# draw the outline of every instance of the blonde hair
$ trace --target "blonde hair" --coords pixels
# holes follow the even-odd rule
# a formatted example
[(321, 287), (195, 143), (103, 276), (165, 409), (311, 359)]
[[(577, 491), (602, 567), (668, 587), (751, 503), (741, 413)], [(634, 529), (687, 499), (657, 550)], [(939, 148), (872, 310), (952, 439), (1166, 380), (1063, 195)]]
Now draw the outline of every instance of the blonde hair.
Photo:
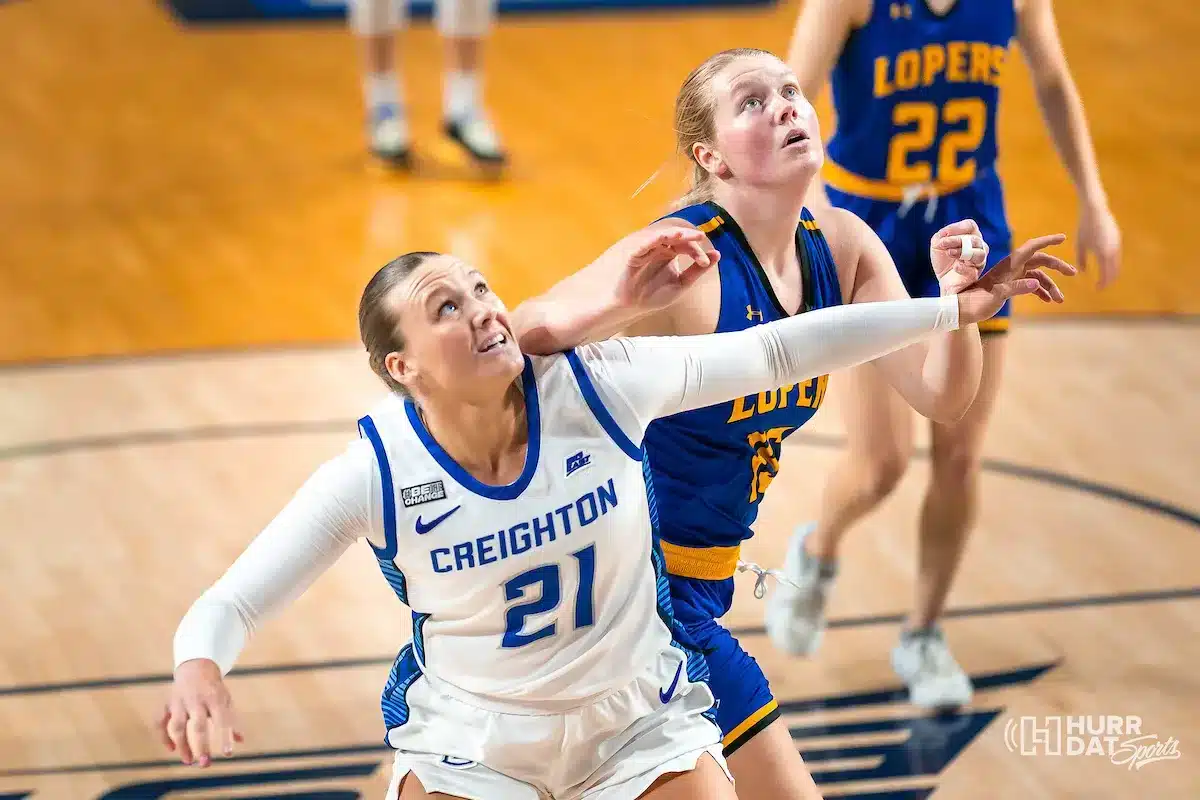
[(360, 299), (358, 314), (360, 337), (367, 352), (370, 367), (388, 388), (405, 396), (409, 394), (406, 388), (392, 377), (386, 366), (386, 356), (391, 352), (403, 350), (405, 345), (397, 327), (398, 320), (386, 301), (392, 290), (403, 282), (428, 259), (437, 257), (442, 254), (429, 251), (415, 251), (397, 257), (379, 269), (367, 284)]
[(715, 118), (716, 100), (711, 90), (711, 84), (717, 74), (733, 61), (741, 57), (762, 55), (773, 56), (769, 51), (753, 48), (736, 48), (720, 52), (708, 58), (688, 75), (677, 94), (674, 119), (678, 150), (692, 163), (691, 189), (677, 202), (679, 208), (712, 199), (712, 175), (697, 162), (692, 152), (693, 145), (700, 142), (712, 143), (715, 136)]

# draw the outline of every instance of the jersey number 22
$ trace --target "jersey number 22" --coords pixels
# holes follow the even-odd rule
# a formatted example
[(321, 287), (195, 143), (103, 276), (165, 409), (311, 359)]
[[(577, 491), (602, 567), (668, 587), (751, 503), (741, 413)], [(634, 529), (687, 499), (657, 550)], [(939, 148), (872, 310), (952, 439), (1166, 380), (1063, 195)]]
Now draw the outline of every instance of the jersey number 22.
[[(926, 102), (898, 102), (893, 110), (893, 123), (898, 126), (916, 124), (914, 129), (895, 133), (889, 144), (886, 170), (888, 183), (907, 185), (930, 183), (933, 178), (933, 166), (927, 161), (909, 162), (909, 154), (927, 150), (933, 145), (938, 127), (939, 110), (936, 105)], [(948, 125), (966, 121), (966, 129), (949, 132), (942, 136), (937, 155), (937, 181), (957, 185), (970, 183), (975, 178), (976, 162), (972, 157), (959, 164), (959, 153), (974, 151), (981, 143), (985, 134), (987, 107), (980, 98), (962, 98), (948, 101), (940, 109), (941, 120)]]

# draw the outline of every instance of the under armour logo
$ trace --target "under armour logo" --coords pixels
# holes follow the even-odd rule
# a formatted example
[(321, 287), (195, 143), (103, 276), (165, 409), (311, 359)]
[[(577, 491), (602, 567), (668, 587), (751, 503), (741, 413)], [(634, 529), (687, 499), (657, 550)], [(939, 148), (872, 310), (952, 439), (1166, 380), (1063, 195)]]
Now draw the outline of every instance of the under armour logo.
[(892, 2), (889, 9), (891, 18), (894, 20), (902, 18), (912, 20), (912, 6), (908, 3), (900, 3)]
[(761, 311), (754, 310), (751, 305), (747, 305), (746, 310), (746, 316), (747, 320), (753, 320), (757, 317), (760, 322), (763, 321), (763, 316)]

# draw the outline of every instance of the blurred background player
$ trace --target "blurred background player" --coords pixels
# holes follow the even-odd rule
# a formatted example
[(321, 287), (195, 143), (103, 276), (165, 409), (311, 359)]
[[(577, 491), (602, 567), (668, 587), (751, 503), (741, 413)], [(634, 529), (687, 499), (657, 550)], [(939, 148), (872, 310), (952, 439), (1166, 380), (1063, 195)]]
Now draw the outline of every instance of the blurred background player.
[[(1050, 0), (909, 0), (807, 0), (796, 24), (789, 60), (806, 95), (814, 98), (830, 73), (837, 122), (822, 175), (829, 202), (866, 220), (886, 244), (911, 296), (936, 295), (940, 289), (927, 255), (930, 235), (952, 220), (975, 219), (990, 249), (988, 267), (1005, 257), (1012, 246), (997, 161), (996, 115), (1011, 40), (1015, 35), (1033, 76), (1037, 99), (1054, 144), (1075, 185), (1079, 202), (1078, 265), (1085, 269), (1090, 254), (1096, 257), (1102, 287), (1117, 275), (1120, 235), (1102, 184), (1082, 104), (1060, 42)], [(970, 680), (951, 654), (938, 623), (977, 508), (977, 488), (983, 439), (999, 388), (1010, 309), (1008, 304), (996, 318), (981, 324), (983, 373), (975, 402), (961, 419), (938, 419), (934, 409), (912, 408), (931, 419), (931, 478), (921, 511), (915, 607), (892, 653), (892, 666), (907, 685), (913, 704), (937, 708), (967, 703), (973, 694)], [(837, 569), (838, 546), (849, 527), (879, 505), (901, 481), (913, 448), (912, 412), (874, 364), (854, 369), (843, 406), (849, 443), (825, 486), (818, 521), (798, 527), (789, 545), (784, 569), (799, 586), (778, 583), (767, 604), (767, 630), (776, 647), (793, 654), (815, 653), (825, 626), (826, 604)]]
[[(435, 0), (435, 22), (445, 42), (446, 66), (444, 73), (442, 119), (444, 132), (478, 161), (491, 165), (502, 165), (506, 159), (493, 126), (484, 111), (482, 97), (482, 43), (492, 26), (496, 0)], [(404, 167), (410, 162), (411, 151), (410, 128), (395, 55), (397, 34), (407, 24), (409, 0), (349, 0), (349, 17), (352, 30), (360, 40), (364, 59), (363, 84), (370, 151), (385, 161)]]

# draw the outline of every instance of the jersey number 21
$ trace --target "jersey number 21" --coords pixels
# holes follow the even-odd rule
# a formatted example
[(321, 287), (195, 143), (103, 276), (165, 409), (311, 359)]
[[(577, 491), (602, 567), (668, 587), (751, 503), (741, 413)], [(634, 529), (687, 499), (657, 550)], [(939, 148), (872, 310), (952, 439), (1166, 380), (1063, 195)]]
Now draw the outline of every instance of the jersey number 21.
[[(502, 648), (513, 648), (525, 646), (557, 632), (557, 621), (552, 621), (533, 632), (524, 632), (527, 617), (551, 611), (558, 607), (561, 601), (562, 588), (561, 571), (558, 563), (550, 563), (533, 568), (510, 579), (504, 585), (505, 599), (509, 602), (526, 597), (526, 590), (535, 586), (539, 587), (536, 598), (508, 607), (505, 616), (505, 631), (502, 641)], [(578, 564), (579, 578), (574, 607), (574, 629), (587, 628), (594, 623), (595, 544), (571, 554)]]

